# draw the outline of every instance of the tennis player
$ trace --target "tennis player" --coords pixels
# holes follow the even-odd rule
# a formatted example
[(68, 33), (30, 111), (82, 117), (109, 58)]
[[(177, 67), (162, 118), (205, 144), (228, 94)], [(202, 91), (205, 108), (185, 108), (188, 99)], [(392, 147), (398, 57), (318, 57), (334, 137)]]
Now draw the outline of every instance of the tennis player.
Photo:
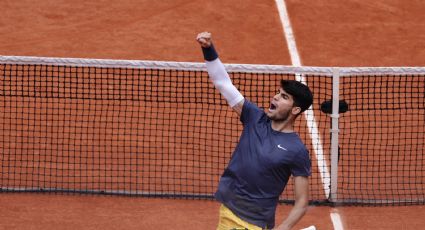
[[(245, 229), (253, 230), (264, 229), (289, 230), (302, 218), (308, 208), (308, 178), (311, 174), (311, 163), (308, 151), (298, 135), (294, 130), (294, 123), (297, 117), (311, 106), (313, 98), (310, 89), (305, 85), (295, 80), (281, 80), (281, 86), (271, 100), (269, 108), (265, 111), (261, 109), (244, 97), (232, 83), (212, 43), (211, 34), (207, 32), (203, 32), (197, 35), (197, 41), (201, 45), (210, 79), (226, 100), (232, 109), (238, 114), (243, 125), (243, 130), (239, 142), (234, 151), (227, 167), (221, 177), (215, 197), (221, 203), (218, 230)], [(275, 214), (280, 194), (282, 193), (291, 175), (294, 177), (295, 204), (284, 221), (275, 227)]]

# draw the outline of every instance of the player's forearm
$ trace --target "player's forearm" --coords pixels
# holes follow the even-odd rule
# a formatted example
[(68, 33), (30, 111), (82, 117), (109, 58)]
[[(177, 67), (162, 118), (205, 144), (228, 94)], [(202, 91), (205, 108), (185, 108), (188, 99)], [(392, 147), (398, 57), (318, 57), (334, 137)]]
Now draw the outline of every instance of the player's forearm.
[(224, 66), (221, 62), (216, 51), (215, 50), (213, 45), (209, 46), (211, 47), (206, 48), (202, 48), (204, 56), (204, 58), (206, 61), (207, 70), (211, 81), (224, 97), (227, 101), (231, 108), (236, 105), (244, 99), (242, 95), (232, 83), (230, 78)]
[(301, 200), (297, 201), (285, 220), (275, 229), (279, 230), (290, 230), (305, 214), (307, 210), (308, 206), (308, 201), (307, 199), (305, 200)]

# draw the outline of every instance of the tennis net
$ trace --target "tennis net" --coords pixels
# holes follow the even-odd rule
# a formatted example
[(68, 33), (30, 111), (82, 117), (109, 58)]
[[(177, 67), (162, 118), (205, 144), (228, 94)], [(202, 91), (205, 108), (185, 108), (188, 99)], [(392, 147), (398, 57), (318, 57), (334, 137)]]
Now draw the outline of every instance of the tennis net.
[[(0, 56), (0, 123), (1, 127), (0, 142), (0, 183), (2, 192), (48, 192), (101, 194), (203, 199), (212, 199), (219, 179), (231, 156), (242, 128), (238, 119), (209, 81), (204, 64), (200, 63), (157, 62), (112, 60), (48, 58)], [(253, 65), (225, 65), (234, 83), (247, 98), (262, 107), (268, 107), (271, 98), (278, 88), (280, 79), (295, 79), (308, 83), (314, 94), (314, 104), (297, 123), (296, 129), (310, 151), (313, 169), (310, 184), (311, 203), (400, 204), (425, 204), (425, 153), (425, 68), (332, 68)], [(340, 114), (334, 109), (332, 117), (324, 108), (325, 102), (343, 100), (349, 107), (348, 111)], [(294, 199), (292, 180), (281, 197), (281, 202), (292, 203)], [(337, 119), (340, 128), (332, 126), (332, 119)]]

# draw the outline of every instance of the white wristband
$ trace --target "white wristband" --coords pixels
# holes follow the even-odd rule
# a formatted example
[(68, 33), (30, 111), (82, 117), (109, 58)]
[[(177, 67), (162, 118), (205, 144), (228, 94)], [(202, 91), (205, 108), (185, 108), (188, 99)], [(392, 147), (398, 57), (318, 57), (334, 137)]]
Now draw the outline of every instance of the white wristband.
[(245, 98), (243, 96), (232, 83), (230, 78), (222, 63), (219, 58), (215, 59), (215, 60), (206, 62), (207, 69), (210, 79), (227, 101), (232, 108)]

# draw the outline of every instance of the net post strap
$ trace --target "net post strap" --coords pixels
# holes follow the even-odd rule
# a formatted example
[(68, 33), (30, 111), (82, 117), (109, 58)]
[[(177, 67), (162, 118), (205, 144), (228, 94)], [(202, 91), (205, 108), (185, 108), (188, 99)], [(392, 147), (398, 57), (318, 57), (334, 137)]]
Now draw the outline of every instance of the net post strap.
[(339, 68), (334, 68), (332, 79), (332, 103), (331, 126), (331, 131), (330, 129), (331, 135), (331, 181), (330, 196), (329, 198), (331, 202), (337, 201), (338, 178), (338, 147), (339, 143), (338, 142), (339, 128), (338, 124), (339, 118), (339, 83), (340, 72)]

